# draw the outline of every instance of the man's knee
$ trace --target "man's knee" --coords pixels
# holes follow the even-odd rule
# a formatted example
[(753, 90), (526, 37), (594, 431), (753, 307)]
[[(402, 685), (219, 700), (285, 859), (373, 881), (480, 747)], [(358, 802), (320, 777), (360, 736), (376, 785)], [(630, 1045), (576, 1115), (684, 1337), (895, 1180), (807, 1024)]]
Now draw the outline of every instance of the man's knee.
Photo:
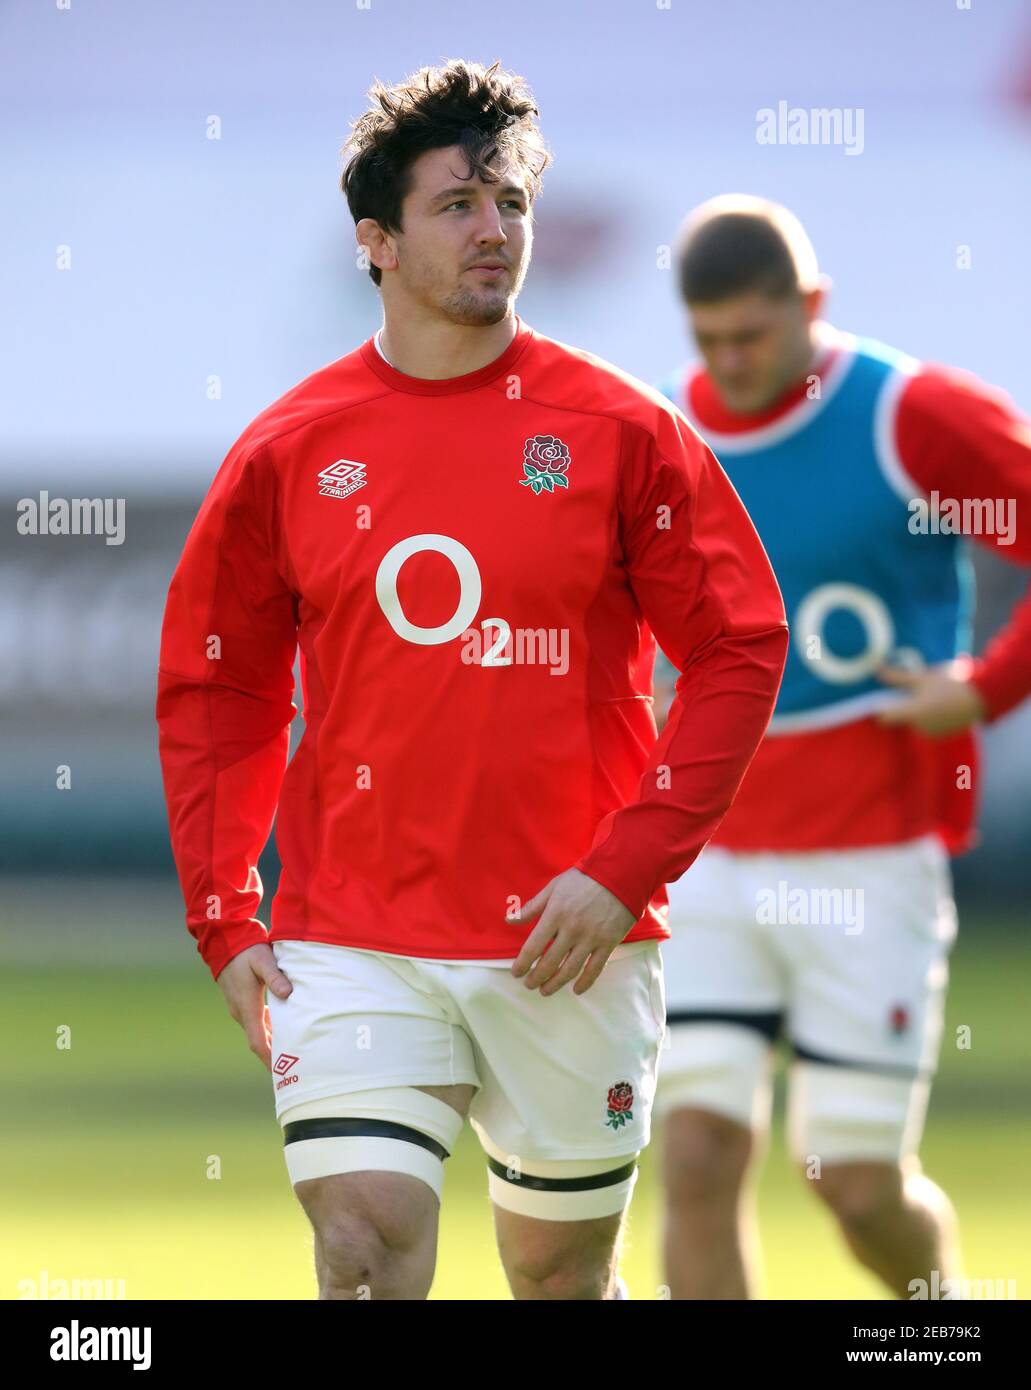
[(510, 1231), (503, 1243), (503, 1257), (516, 1299), (581, 1300), (600, 1300), (607, 1296), (613, 1273), (616, 1249), (622, 1216), (614, 1216), (590, 1222), (562, 1223), (563, 1229), (557, 1230), (558, 1223), (522, 1221), (518, 1239)]
[(313, 1226), (320, 1290), (360, 1299), (419, 1295), (409, 1285), (424, 1282), (421, 1272), (424, 1266), (432, 1273), (437, 1214), (437, 1200), (428, 1185), (401, 1174), (371, 1172), (339, 1175), (297, 1184), (295, 1189)]
[(888, 1164), (854, 1163), (824, 1165), (819, 1179), (812, 1179), (810, 1172), (804, 1169), (810, 1184), (847, 1231), (860, 1236), (877, 1227), (894, 1211), (898, 1211), (904, 1203), (904, 1182), (901, 1168)]
[(665, 1119), (663, 1155), (665, 1184), (668, 1198), (672, 1204), (711, 1201), (723, 1196), (733, 1200), (740, 1191), (755, 1147), (755, 1138), (751, 1131), (735, 1120), (711, 1111), (684, 1108), (671, 1111)]
[(526, 1266), (517, 1261), (509, 1274), (514, 1295), (519, 1300), (534, 1299), (560, 1301), (597, 1301), (605, 1298), (611, 1278), (611, 1270), (607, 1261), (588, 1261), (578, 1258), (566, 1258), (560, 1261), (544, 1264), (536, 1262)]
[(373, 1220), (351, 1213), (341, 1213), (321, 1221), (315, 1228), (315, 1235), (319, 1281), (322, 1291), (337, 1290), (359, 1299), (373, 1297), (395, 1283), (396, 1267), (404, 1252), (391, 1245)]

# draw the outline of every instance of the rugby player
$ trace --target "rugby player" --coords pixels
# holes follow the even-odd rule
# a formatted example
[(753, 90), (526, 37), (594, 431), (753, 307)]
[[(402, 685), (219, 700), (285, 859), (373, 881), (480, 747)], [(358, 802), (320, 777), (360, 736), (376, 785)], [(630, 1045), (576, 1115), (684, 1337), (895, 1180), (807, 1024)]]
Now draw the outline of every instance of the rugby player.
[[(443, 1166), (468, 1116), (485, 1152), (500, 1255), (516, 1299), (618, 1298), (617, 1240), (648, 1129), (665, 1014), (658, 942), (667, 934), (665, 884), (688, 869), (725, 812), (771, 715), (788, 642), (780, 594), (754, 527), (712, 454), (664, 396), (599, 359), (538, 333), (513, 310), (532, 254), (532, 207), (548, 157), (526, 84), (501, 68), (454, 61), (373, 93), (349, 143), (343, 186), (384, 318), (376, 335), (292, 388), (243, 430), (210, 488), (171, 584), (162, 636), (157, 714), (171, 833), (191, 933), (253, 1050), (271, 1069), (289, 1176), (312, 1224), (321, 1298), (424, 1299), (433, 1279)], [(282, 873), (268, 935), (256, 914), (262, 891), (256, 866), (275, 814)], [(658, 740), (651, 696), (656, 638), (680, 674), (673, 714)], [(296, 648), (300, 652), (305, 733), (287, 767)]]

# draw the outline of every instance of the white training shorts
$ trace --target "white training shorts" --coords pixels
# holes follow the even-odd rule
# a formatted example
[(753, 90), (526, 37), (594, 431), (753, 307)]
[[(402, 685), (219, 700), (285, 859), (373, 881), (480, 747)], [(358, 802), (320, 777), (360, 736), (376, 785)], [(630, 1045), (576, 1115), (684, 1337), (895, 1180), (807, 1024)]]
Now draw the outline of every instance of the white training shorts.
[[(447, 1155), (462, 1125), (456, 1111), (411, 1089), (468, 1084), (477, 1088), (468, 1115), (487, 1155), (489, 1194), (500, 1206), (546, 1219), (580, 1219), (623, 1210), (636, 1179), (636, 1156), (648, 1142), (658, 1059), (665, 1022), (661, 956), (655, 940), (619, 945), (592, 988), (576, 996), (571, 983), (547, 998), (512, 976), (507, 963), (453, 963), (300, 940), (274, 942), (275, 957), (294, 987), (286, 1001), (269, 996), (276, 1112), (285, 1134), (288, 1167), (293, 1182), (366, 1166), (412, 1172), (441, 1192), (419, 1143), (429, 1146), (433, 1163)], [(361, 1140), (355, 1160), (347, 1156), (352, 1140)], [(388, 1155), (410, 1155), (414, 1161), (391, 1162)]]
[(947, 856), (938, 838), (930, 836), (901, 844), (860, 850), (801, 853), (735, 853), (710, 846), (678, 882), (669, 885), (671, 939), (663, 944), (669, 1024), (659, 1065), (658, 1113), (686, 1107), (715, 1111), (760, 1133), (770, 1124), (772, 1043), (783, 1035), (794, 1054), (788, 1082), (788, 1137), (793, 1155), (801, 1161), (897, 1161), (918, 1149), (941, 1039), (949, 954), (957, 928)]

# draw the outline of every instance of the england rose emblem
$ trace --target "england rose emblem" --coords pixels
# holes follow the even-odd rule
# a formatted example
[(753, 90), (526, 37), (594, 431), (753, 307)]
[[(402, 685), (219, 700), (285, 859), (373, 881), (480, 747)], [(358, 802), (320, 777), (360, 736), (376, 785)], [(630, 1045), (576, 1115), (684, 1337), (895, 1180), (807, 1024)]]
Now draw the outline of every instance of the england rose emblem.
[(607, 1117), (605, 1124), (617, 1130), (633, 1119), (633, 1088), (629, 1082), (622, 1081), (609, 1088), (607, 1099)]
[(905, 1033), (909, 1025), (909, 1014), (907, 1009), (901, 1005), (897, 1005), (891, 1011), (889, 1019), (890, 1028), (893, 1033), (900, 1036)]
[(566, 445), (556, 437), (548, 435), (539, 435), (525, 440), (523, 467), (526, 476), (520, 481), (522, 486), (530, 486), (535, 495), (544, 490), (552, 493), (556, 487), (568, 488), (569, 484), (566, 474), (570, 463), (569, 451)]

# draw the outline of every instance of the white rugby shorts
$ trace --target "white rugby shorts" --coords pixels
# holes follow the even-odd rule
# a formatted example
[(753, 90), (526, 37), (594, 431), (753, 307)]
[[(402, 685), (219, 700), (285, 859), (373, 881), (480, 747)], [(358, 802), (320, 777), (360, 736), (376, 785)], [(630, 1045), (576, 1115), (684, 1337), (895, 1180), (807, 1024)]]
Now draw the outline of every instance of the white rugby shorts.
[(663, 943), (669, 1026), (660, 1059), (657, 1111), (688, 1107), (716, 1111), (760, 1133), (770, 1123), (772, 1042), (783, 1037), (793, 1055), (788, 1087), (789, 1144), (798, 1159), (895, 1161), (917, 1150), (941, 1039), (949, 954), (957, 928), (947, 856), (936, 836), (870, 849), (805, 853), (737, 853), (710, 846), (678, 882), (669, 885), (671, 939)]

